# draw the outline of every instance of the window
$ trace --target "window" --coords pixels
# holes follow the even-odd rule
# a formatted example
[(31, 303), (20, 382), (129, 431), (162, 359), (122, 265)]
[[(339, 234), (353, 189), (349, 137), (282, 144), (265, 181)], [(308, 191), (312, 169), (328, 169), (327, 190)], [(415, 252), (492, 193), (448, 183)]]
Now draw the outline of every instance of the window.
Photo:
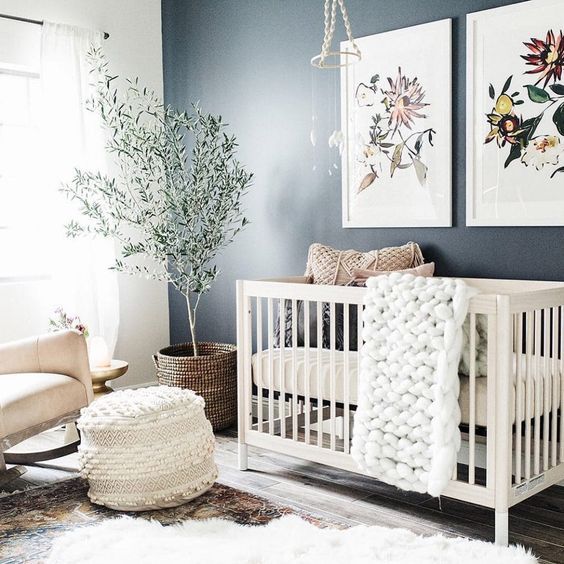
[(7, 70), (0, 67), (0, 279), (23, 278), (47, 275), (48, 271), (48, 260), (49, 248), (45, 228), (49, 206), (45, 198), (46, 191), (42, 190), (40, 157), (41, 147), (39, 136), (40, 102), (40, 87), (38, 74), (27, 71)]
[(41, 88), (39, 78), (39, 65), (41, 38), (41, 27), (8, 20), (0, 20), (0, 282), (46, 276), (49, 271), (49, 239), (47, 231), (49, 208), (41, 181), (41, 142), (39, 138), (39, 122), (41, 115)]
[(0, 281), (26, 278), (45, 277), (49, 271), (49, 240), (46, 229), (49, 208), (41, 181), (41, 142), (39, 136), (39, 127), (41, 99), (39, 73), (39, 31), (33, 26), (26, 26), (4, 20), (0, 24), (0, 128)]

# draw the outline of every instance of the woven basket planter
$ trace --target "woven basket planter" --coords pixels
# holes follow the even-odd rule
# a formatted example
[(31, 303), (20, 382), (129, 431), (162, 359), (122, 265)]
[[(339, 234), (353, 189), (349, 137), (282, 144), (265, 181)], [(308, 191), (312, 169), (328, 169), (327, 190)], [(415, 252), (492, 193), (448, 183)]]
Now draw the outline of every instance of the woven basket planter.
[(159, 351), (153, 358), (157, 371), (157, 376), (159, 384), (192, 390), (205, 399), (205, 412), (215, 431), (226, 428), (234, 424), (237, 419), (237, 354), (236, 345), (207, 342), (200, 342), (198, 346), (198, 356), (193, 356), (193, 347), (191, 343), (187, 343), (169, 346)]

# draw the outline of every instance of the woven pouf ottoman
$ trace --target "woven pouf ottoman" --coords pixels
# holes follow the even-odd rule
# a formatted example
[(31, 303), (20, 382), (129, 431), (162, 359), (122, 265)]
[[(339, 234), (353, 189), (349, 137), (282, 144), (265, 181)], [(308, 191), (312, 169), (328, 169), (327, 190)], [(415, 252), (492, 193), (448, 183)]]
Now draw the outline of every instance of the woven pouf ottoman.
[(213, 459), (214, 439), (211, 426), (204, 413), (204, 400), (192, 391), (162, 386), (118, 391), (102, 397), (83, 409), (78, 424), (82, 439), (79, 449), (80, 474), (89, 481), (88, 496), (92, 502), (117, 510), (138, 511), (177, 506), (202, 494), (212, 486), (217, 477), (217, 468)]

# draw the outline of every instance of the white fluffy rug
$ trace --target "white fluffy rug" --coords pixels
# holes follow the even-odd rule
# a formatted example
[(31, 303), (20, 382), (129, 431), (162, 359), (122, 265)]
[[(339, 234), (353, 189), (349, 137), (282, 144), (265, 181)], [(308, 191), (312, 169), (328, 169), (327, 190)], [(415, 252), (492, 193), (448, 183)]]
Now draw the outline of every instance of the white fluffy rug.
[(125, 517), (90, 527), (80, 528), (65, 534), (55, 542), (49, 564), (129, 563), (238, 564), (411, 564), (471, 564), (536, 564), (536, 559), (520, 547), (502, 548), (488, 543), (457, 538), (451, 539), (442, 536), (420, 537), (406, 530), (359, 526), (345, 530), (319, 529), (297, 517), (287, 516), (263, 526), (242, 526), (225, 520), (187, 521), (179, 525), (164, 527), (157, 522)]

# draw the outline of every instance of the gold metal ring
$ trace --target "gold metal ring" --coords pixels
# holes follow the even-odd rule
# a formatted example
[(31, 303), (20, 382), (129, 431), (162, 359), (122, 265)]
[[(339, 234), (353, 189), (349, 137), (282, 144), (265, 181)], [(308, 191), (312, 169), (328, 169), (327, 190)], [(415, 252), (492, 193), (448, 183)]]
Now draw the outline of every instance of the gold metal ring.
[[(329, 51), (325, 56), (321, 53), (311, 59), (311, 65), (317, 68), (323, 69), (340, 68), (353, 65), (362, 59), (361, 54), (357, 52), (351, 51)], [(339, 56), (349, 56), (353, 57), (353, 60), (349, 62), (334, 64), (329, 64), (325, 63), (325, 60), (330, 57), (336, 57)]]

